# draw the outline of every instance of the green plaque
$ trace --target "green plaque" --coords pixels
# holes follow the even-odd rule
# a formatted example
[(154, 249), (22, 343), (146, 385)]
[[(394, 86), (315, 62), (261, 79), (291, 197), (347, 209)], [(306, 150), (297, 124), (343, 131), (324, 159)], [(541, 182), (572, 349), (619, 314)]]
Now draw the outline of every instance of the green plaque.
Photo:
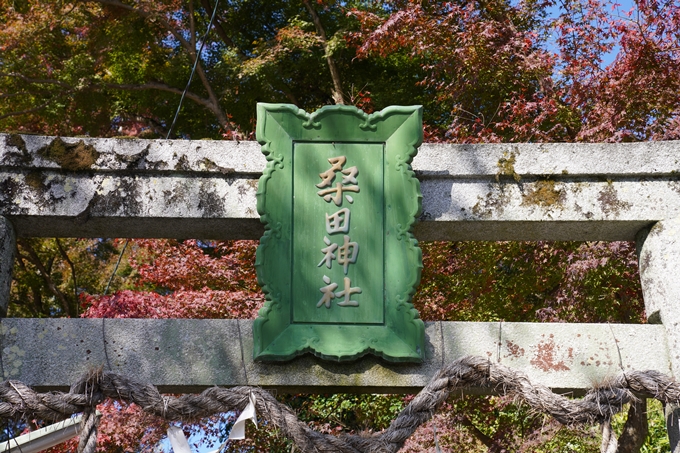
[(259, 183), (257, 195), (258, 211), (265, 226), (265, 233), (258, 247), (256, 265), (259, 282), (266, 296), (266, 302), (254, 324), (254, 356), (256, 360), (282, 361), (309, 352), (326, 359), (353, 360), (370, 352), (396, 362), (421, 362), (424, 351), (424, 325), (410, 301), (420, 280), (423, 256), (410, 230), (421, 210), (420, 185), (409, 165), (422, 141), (422, 106), (394, 106), (370, 115), (350, 106), (327, 106), (311, 114), (287, 104), (258, 104), (257, 137), (268, 162)]

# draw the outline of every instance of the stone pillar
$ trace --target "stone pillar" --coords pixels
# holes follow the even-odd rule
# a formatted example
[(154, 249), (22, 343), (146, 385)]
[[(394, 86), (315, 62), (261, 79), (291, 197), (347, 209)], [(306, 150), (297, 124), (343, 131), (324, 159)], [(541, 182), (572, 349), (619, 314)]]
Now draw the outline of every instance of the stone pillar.
[(0, 215), (0, 317), (6, 316), (10, 295), (10, 289), (12, 277), (12, 272), (14, 261), (14, 255), (16, 244), (14, 229), (11, 223), (5, 218)]
[[(663, 324), (666, 330), (671, 368), (676, 379), (680, 378), (680, 217), (661, 221), (648, 228), (642, 230), (637, 234), (636, 241), (642, 290), (644, 299), (646, 313), (649, 323)], [(680, 417), (680, 409), (676, 406), (666, 406), (666, 420), (672, 453), (680, 453), (680, 432), (678, 424)]]

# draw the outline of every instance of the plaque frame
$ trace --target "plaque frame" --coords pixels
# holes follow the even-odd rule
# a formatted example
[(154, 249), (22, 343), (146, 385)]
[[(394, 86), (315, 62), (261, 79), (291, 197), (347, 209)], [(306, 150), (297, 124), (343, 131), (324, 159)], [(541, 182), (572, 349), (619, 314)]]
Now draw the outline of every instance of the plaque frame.
[[(337, 105), (324, 107), (310, 114), (293, 105), (258, 103), (256, 137), (267, 160), (267, 165), (259, 181), (257, 196), (257, 210), (266, 229), (257, 250), (256, 265), (258, 282), (267, 298), (253, 325), (254, 359), (258, 361), (285, 361), (308, 352), (326, 360), (341, 361), (354, 360), (367, 354), (373, 354), (394, 362), (422, 362), (425, 349), (424, 325), (411, 301), (420, 281), (423, 255), (411, 230), (421, 212), (421, 187), (410, 165), (423, 139), (422, 106), (391, 106), (370, 115), (352, 106)], [(381, 260), (384, 273), (384, 318), (381, 324), (359, 324), (342, 322), (341, 307), (338, 311), (340, 318), (337, 323), (294, 322), (293, 317), (292, 274), (301, 270), (291, 270), (293, 247), (293, 155), (297, 142), (325, 144), (347, 143), (361, 148), (362, 144), (383, 144), (383, 202), (384, 210), (383, 239), (384, 255)], [(360, 260), (372, 258), (359, 255)]]

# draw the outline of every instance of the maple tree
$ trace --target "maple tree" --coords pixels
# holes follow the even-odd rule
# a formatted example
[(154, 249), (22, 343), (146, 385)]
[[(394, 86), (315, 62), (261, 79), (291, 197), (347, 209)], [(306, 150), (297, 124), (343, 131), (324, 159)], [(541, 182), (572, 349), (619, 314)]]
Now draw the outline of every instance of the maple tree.
[[(196, 77), (190, 87), (174, 133), (183, 138), (252, 138), (256, 101), (290, 102), (310, 112), (328, 103), (349, 103), (371, 112), (393, 104), (424, 104), (426, 140), (459, 142), (634, 141), (679, 138), (680, 5), (672, 0), (639, 0), (625, 8), (609, 0), (550, 0), (446, 2), (384, 1), (222, 2), (201, 54), (196, 55), (214, 5), (212, 1), (91, 0), (82, 2), (2, 0), (0, 10), (0, 130), (70, 135), (165, 137), (192, 66), (198, 58)], [(121, 240), (30, 239), (19, 240), (10, 316), (253, 317), (261, 301), (252, 267), (254, 243), (238, 242), (132, 240), (107, 294), (103, 294), (124, 244)], [(425, 270), (415, 304), (425, 320), (641, 322), (644, 316), (632, 243), (423, 243)], [(588, 431), (566, 432), (500, 397), (470, 397), (449, 401), (443, 411), (408, 442), (407, 452), (432, 447), (436, 425), (441, 447), (470, 451), (547, 451), (571, 445), (572, 451), (589, 451), (597, 441)], [(319, 397), (290, 396), (286, 399), (308, 422), (327, 432), (379, 430), (404, 403), (400, 397), (336, 396)], [(137, 409), (109, 403), (101, 408), (107, 413), (102, 429), (101, 451), (126, 451), (153, 446), (164, 433), (165, 424), (146, 418)], [(264, 427), (238, 448), (254, 451), (289, 451), (291, 446)], [(231, 419), (212, 420), (212, 432), (217, 438)], [(663, 429), (656, 431), (649, 445), (663, 445)], [(137, 417), (134, 423), (121, 423), (122, 416)]]
[[(196, 75), (188, 91), (174, 132), (181, 137), (239, 138), (251, 135), (256, 101), (287, 102), (312, 110), (334, 101), (348, 103), (360, 100), (363, 87), (369, 79), (388, 86), (412, 77), (401, 69), (410, 66), (401, 61), (382, 60), (378, 62), (354, 60), (355, 50), (348, 46), (344, 33), (356, 23), (344, 13), (355, 3), (274, 1), (266, 2), (225, 2), (218, 8), (212, 32), (204, 34), (214, 5), (212, 1), (144, 1), (94, 0), (83, 2), (4, 0), (0, 5), (2, 65), (0, 72), (0, 95), (8, 101), (0, 103), (0, 129), (68, 135), (81, 134), (97, 136), (128, 135), (155, 137), (166, 135), (194, 62), (200, 41), (207, 36), (196, 66)], [(396, 103), (401, 95), (423, 91), (402, 82), (400, 92), (383, 91), (385, 104)]]

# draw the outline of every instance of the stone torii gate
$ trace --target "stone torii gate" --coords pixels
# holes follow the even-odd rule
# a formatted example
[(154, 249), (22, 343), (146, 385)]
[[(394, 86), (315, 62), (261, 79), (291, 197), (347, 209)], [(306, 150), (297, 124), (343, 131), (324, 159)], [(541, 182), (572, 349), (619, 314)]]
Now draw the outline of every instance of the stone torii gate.
[[(188, 393), (214, 386), (254, 385), (286, 392), (414, 392), (422, 388), (442, 365), (466, 355), (477, 355), (524, 372), (535, 382), (559, 391), (581, 392), (623, 370), (653, 370), (680, 377), (680, 279), (676, 278), (680, 260), (680, 146), (676, 141), (627, 144), (510, 144), (476, 145), (423, 144), (413, 162), (423, 195), (423, 213), (414, 233), (419, 240), (508, 240), (637, 241), (642, 285), (649, 325), (426, 322), (426, 358), (422, 364), (392, 364), (371, 356), (342, 365), (307, 356), (284, 363), (253, 362), (252, 320), (57, 319), (26, 319), (4, 318), (0, 320), (0, 371), (4, 379), (17, 379), (39, 390), (63, 390), (92, 366), (104, 365), (109, 370), (150, 382), (164, 392)], [(6, 313), (16, 237), (119, 237), (259, 239), (263, 232), (256, 209), (255, 192), (265, 161), (256, 142), (189, 141), (71, 138), (0, 134), (0, 309)], [(669, 430), (673, 446), (678, 442), (677, 417)]]

